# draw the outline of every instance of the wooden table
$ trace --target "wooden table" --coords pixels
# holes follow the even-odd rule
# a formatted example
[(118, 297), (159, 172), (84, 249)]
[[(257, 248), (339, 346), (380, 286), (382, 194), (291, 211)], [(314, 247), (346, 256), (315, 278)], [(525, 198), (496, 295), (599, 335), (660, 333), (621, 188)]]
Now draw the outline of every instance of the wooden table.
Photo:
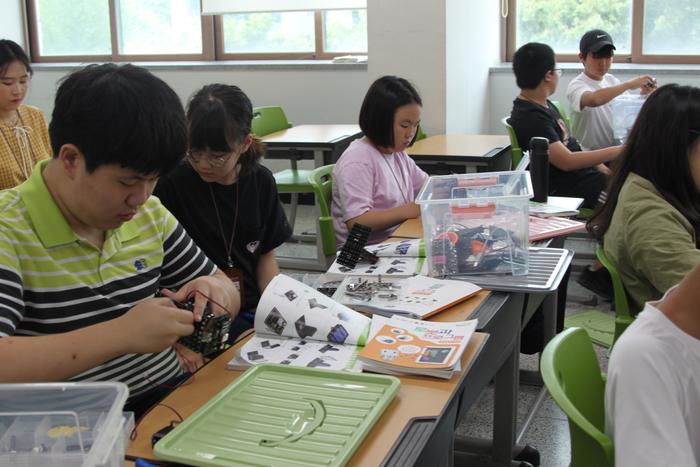
[[(448, 380), (419, 376), (401, 376), (402, 386), (395, 398), (370, 432), (347, 465), (357, 467), (388, 465), (404, 466), (411, 465), (429, 466), (448, 465), (447, 459), (451, 457), (451, 435), (464, 414), (498, 370), (502, 348), (494, 352), (495, 347), (486, 345), (490, 338), (488, 334), (476, 332), (462, 358), (463, 373)], [(227, 370), (226, 366), (240, 343), (197, 372), (193, 383), (176, 389), (162, 402), (174, 409), (185, 418), (192, 414), (207, 401), (240, 376), (243, 372)], [(473, 316), (495, 315), (494, 311), (503, 308), (503, 315), (513, 315), (509, 307), (518, 305), (517, 301), (512, 304), (503, 294), (483, 292), (475, 297), (437, 315), (439, 321), (463, 320)], [(176, 416), (169, 408), (159, 406), (147, 415), (138, 427), (138, 435), (127, 451), (127, 455), (149, 459), (154, 457), (151, 449), (150, 436), (170, 423)]]
[(301, 160), (313, 160), (316, 168), (336, 162), (342, 153), (352, 141), (363, 136), (358, 124), (314, 124), (312, 125), (301, 125), (269, 134), (261, 138), (267, 145), (266, 159), (289, 159), (292, 163), (292, 168), (296, 168), (296, 161)]
[(436, 174), (482, 172), (509, 170), (511, 162), (510, 140), (507, 135), (434, 135), (414, 143), (406, 152), (423, 170), (432, 175)]

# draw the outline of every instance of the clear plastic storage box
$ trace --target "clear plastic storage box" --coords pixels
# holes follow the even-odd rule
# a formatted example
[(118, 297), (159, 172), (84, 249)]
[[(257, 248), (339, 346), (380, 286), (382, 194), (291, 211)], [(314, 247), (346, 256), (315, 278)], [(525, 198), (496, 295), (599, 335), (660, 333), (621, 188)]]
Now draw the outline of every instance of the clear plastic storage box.
[(430, 177), (423, 187), (416, 200), (421, 210), (429, 275), (433, 277), (491, 273), (510, 273), (514, 275), (527, 275), (529, 264), (529, 201), (533, 193), (529, 171), (524, 171), (462, 174)]
[(125, 449), (123, 408), (128, 394), (127, 385), (115, 382), (77, 382), (73, 383), (8, 384), (0, 385), (0, 466), (10, 465), (17, 466), (106, 467), (123, 466)]
[(610, 103), (613, 110), (613, 124), (614, 138), (620, 143), (624, 143), (631, 129), (634, 124), (643, 104), (646, 100), (646, 96), (638, 95), (624, 95), (624, 94), (613, 99)]

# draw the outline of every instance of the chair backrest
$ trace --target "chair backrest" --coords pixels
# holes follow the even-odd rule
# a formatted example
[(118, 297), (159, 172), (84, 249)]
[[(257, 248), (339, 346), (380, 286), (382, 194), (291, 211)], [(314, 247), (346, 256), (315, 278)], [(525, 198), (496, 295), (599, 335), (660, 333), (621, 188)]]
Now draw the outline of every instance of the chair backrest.
[(418, 141), (426, 138), (427, 136), (427, 135), (422, 129), (420, 124), (419, 124), (417, 129), (415, 141)]
[(512, 158), (512, 167), (513, 169), (518, 166), (521, 160), (523, 155), (523, 151), (520, 147), (518, 142), (517, 137), (513, 128), (508, 122), (509, 116), (508, 116), (501, 119), (503, 124), (506, 128), (510, 137)]
[(603, 244), (598, 244), (596, 251), (597, 257), (610, 273), (612, 279), (614, 292), (615, 310), (616, 317), (615, 322), (615, 333), (613, 341), (613, 345), (624, 331), (635, 319), (630, 316), (627, 296), (621, 279), (618, 272), (607, 257), (604, 251)]
[(285, 129), (291, 128), (292, 124), (288, 120), (282, 108), (273, 106), (271, 107), (257, 107), (253, 109), (253, 118), (250, 132), (256, 136), (261, 137)]
[(571, 123), (569, 118), (568, 118), (566, 113), (564, 107), (560, 101), (551, 101), (552, 103), (557, 109), (563, 118), (568, 130), (570, 134), (571, 132)]
[(602, 467), (614, 467), (614, 449), (613, 440), (604, 434), (605, 416), (604, 400), (605, 394), (605, 383), (594, 348), (586, 331), (580, 328), (571, 328), (562, 332), (549, 342), (542, 353), (540, 364), (542, 377), (551, 396), (568, 417), (570, 430), (571, 446), (571, 467), (593, 466)]
[(319, 236), (324, 254), (329, 255), (334, 255), (337, 251), (333, 219), (331, 216), (332, 192), (332, 172), (335, 164), (331, 164), (314, 169), (309, 175), (309, 180), (317, 197), (321, 213), (319, 220)]

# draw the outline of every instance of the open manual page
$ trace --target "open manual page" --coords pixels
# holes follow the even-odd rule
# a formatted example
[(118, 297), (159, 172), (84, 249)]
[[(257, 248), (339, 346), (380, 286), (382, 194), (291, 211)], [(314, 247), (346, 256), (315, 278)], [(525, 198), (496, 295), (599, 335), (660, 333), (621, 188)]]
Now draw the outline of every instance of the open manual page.
[[(419, 239), (417, 240), (407, 240), (403, 242), (395, 242), (376, 245), (366, 248), (366, 250), (379, 256), (379, 262), (373, 262), (365, 259), (359, 260), (354, 268), (350, 268), (340, 264), (336, 260), (328, 269), (327, 274), (334, 275), (377, 275), (397, 277), (406, 277), (418, 274), (423, 274), (427, 273), (427, 266), (424, 273), (425, 257), (409, 255), (408, 253), (419, 253), (419, 242), (423, 241)], [(405, 254), (400, 252), (405, 250)], [(378, 248), (386, 246), (386, 248)]]
[(421, 321), (399, 316), (385, 317), (374, 315), (369, 342), (359, 354), (359, 358), (364, 364), (365, 371), (396, 375), (425, 375), (448, 379), (461, 372), (461, 358), (477, 326), (477, 320), (469, 320), (461, 322), (437, 322)]
[(342, 281), (333, 297), (338, 302), (358, 311), (386, 316), (402, 315), (417, 319), (423, 319), (478, 294), (482, 289), (478, 286), (468, 282), (433, 278), (425, 276), (416, 276), (405, 278), (388, 277), (380, 276), (348, 276)]
[(366, 247), (365, 249), (378, 256), (403, 257), (425, 257), (424, 239), (406, 239), (398, 241), (382, 243)]
[(228, 368), (234, 370), (244, 370), (257, 363), (275, 363), (297, 366), (353, 371), (360, 372), (363, 366), (357, 361), (357, 354), (368, 338), (371, 324), (371, 319), (338, 303), (311, 287), (284, 275), (280, 274), (272, 280), (261, 297), (257, 308), (254, 325), (256, 334), (236, 352), (236, 356), (228, 363)]

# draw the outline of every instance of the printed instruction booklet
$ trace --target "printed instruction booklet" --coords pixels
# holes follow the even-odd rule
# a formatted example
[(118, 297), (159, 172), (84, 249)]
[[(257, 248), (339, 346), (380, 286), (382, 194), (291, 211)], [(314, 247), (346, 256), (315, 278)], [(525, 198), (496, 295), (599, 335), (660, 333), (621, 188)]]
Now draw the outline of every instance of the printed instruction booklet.
[[(331, 265), (327, 272), (328, 275), (380, 275), (390, 277), (409, 277), (416, 274), (422, 274), (424, 269), (425, 261), (425, 257), (393, 256), (380, 256), (378, 262), (372, 262), (364, 260), (358, 262), (354, 268), (351, 268), (341, 265), (336, 261)], [(427, 275), (427, 266), (424, 271)]]
[(420, 238), (418, 239), (408, 239), (392, 242), (382, 243), (366, 247), (366, 250), (380, 257), (384, 256), (399, 257), (403, 256), (408, 257), (424, 257), (426, 256), (425, 252), (424, 239)]
[(461, 358), (478, 324), (478, 320), (470, 320), (459, 322), (439, 322), (421, 321), (399, 316), (386, 317), (374, 316), (369, 341), (359, 354), (359, 358), (363, 363), (366, 371), (398, 375), (409, 374), (433, 376), (448, 379), (461, 370)]
[(244, 370), (257, 363), (275, 363), (297, 366), (323, 368), (361, 372), (362, 366), (357, 360), (357, 354), (368, 338), (371, 324), (371, 319), (336, 302), (313, 288), (287, 276), (280, 274), (272, 280), (261, 297), (257, 308), (254, 325), (256, 334), (236, 352), (236, 356), (228, 363), (228, 368), (234, 370)]
[(482, 288), (469, 282), (434, 278), (426, 276), (415, 276), (407, 278), (394, 278), (381, 276), (348, 276), (342, 281), (333, 297), (338, 302), (358, 311), (386, 316), (401, 315), (416, 319), (423, 319), (439, 312), (455, 304), (472, 297), (482, 291)]

